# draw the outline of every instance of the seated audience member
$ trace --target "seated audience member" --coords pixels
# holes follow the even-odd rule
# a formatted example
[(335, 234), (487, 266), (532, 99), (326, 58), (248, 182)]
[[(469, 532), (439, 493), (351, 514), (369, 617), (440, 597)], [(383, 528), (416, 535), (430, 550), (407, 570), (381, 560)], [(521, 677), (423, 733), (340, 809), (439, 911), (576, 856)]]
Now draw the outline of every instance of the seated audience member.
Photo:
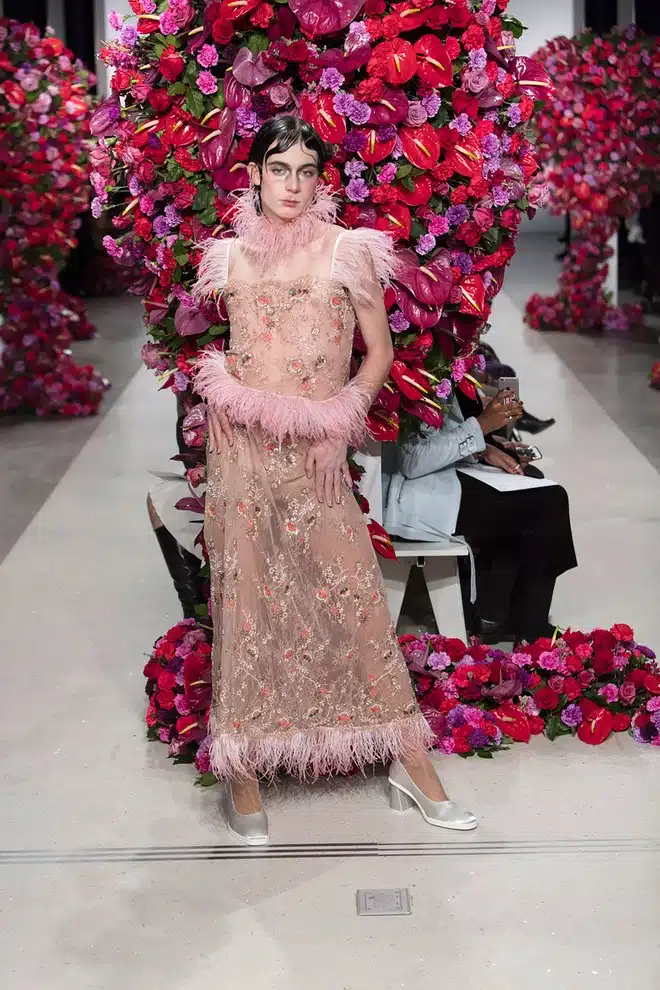
[(424, 425), (420, 436), (401, 445), (383, 444), (384, 526), (390, 535), (414, 541), (431, 541), (457, 534), (465, 538), (476, 554), (477, 603), (483, 640), (497, 642), (502, 640), (533, 641), (554, 631), (548, 618), (557, 576), (577, 566), (572, 536), (567, 493), (558, 485), (503, 492), (456, 470), (461, 463), (474, 463), (478, 459), (507, 473), (521, 475), (524, 467), (501, 447), (491, 434), (521, 417), (522, 405), (504, 392), (485, 407), (477, 400), (470, 415), (465, 415), (456, 399), (440, 431)]
[[(478, 351), (483, 357), (486, 363), (484, 373), (479, 376), (486, 391), (496, 391), (499, 378), (508, 377), (514, 378), (518, 377), (513, 368), (501, 362), (493, 348), (489, 345), (482, 342), (479, 346)], [(555, 418), (540, 419), (523, 408), (522, 414), (516, 423), (516, 430), (536, 434), (541, 433), (555, 424)]]

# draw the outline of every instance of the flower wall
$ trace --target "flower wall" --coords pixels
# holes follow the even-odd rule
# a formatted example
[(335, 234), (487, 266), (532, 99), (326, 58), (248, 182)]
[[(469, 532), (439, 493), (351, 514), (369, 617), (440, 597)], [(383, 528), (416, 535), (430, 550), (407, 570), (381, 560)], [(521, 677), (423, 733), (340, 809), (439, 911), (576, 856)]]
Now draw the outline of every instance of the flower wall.
[(0, 308), (2, 312), (0, 370), (0, 411), (83, 416), (95, 412), (108, 383), (89, 366), (76, 366), (68, 350), (72, 340), (90, 337), (95, 330), (87, 319), (84, 305), (60, 289), (56, 276), (74, 245), (79, 216), (89, 204), (88, 123), (91, 109), (88, 94), (90, 78), (60, 40), (48, 34), (42, 37), (36, 27), (0, 18)]
[[(528, 58), (515, 58), (515, 39), (523, 28), (506, 14), (507, 0), (460, 2), (361, 0), (296, 0), (272, 4), (262, 1), (130, 0), (137, 22), (110, 19), (120, 36), (103, 48), (102, 56), (114, 69), (112, 95), (93, 116), (92, 131), (100, 140), (94, 155), (94, 213), (109, 209), (117, 236), (105, 239), (108, 250), (116, 259), (138, 258), (145, 275), (135, 290), (144, 297), (150, 341), (143, 350), (146, 361), (162, 375), (163, 385), (180, 394), (189, 390), (191, 363), (202, 346), (223, 346), (228, 329), (224, 312), (214, 304), (197, 310), (189, 291), (195, 275), (199, 241), (219, 233), (226, 224), (234, 190), (247, 186), (246, 162), (254, 133), (273, 113), (294, 112), (306, 117), (336, 150), (323, 178), (344, 200), (343, 223), (386, 229), (401, 249), (401, 274), (387, 301), (397, 352), (391, 378), (372, 410), (370, 427), (377, 438), (396, 439), (401, 421), (440, 425), (443, 407), (456, 384), (469, 390), (472, 353), (511, 259), (518, 225), (543, 194), (532, 182), (538, 166), (526, 130), (537, 103), (550, 87), (545, 72)], [(356, 338), (356, 362), (360, 361), (362, 342)]]
[(555, 95), (534, 119), (538, 132), (537, 152), (543, 162), (552, 212), (571, 215), (572, 239), (560, 278), (558, 292), (553, 297), (531, 296), (525, 317), (531, 327), (572, 332), (599, 329), (625, 329), (633, 322), (642, 321), (640, 307), (613, 307), (605, 289), (608, 261), (612, 253), (607, 241), (618, 231), (621, 218), (633, 216), (660, 185), (660, 42), (657, 37), (646, 38), (632, 29), (600, 38), (588, 32), (572, 39), (556, 38), (536, 54), (555, 84)]

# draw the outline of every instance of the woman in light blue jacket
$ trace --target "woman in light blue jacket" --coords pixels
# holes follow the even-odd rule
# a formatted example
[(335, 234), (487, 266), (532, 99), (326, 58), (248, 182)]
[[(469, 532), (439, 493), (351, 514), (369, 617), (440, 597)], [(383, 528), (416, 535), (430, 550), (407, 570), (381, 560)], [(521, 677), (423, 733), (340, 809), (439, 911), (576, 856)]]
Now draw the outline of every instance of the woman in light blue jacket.
[(383, 485), (384, 527), (390, 535), (414, 541), (434, 541), (460, 533), (477, 553), (477, 601), (483, 638), (495, 641), (504, 638), (531, 641), (551, 633), (549, 613), (557, 575), (577, 565), (571, 531), (568, 498), (564, 489), (557, 485), (503, 493), (471, 477), (456, 472), (461, 463), (474, 463), (475, 457), (508, 473), (523, 474), (521, 466), (499, 446), (491, 434), (519, 418), (523, 406), (502, 394), (484, 409), (480, 401), (468, 404), (475, 415), (464, 417), (465, 404), (455, 400), (440, 431), (423, 425), (421, 435), (399, 446), (393, 444), (383, 445)]

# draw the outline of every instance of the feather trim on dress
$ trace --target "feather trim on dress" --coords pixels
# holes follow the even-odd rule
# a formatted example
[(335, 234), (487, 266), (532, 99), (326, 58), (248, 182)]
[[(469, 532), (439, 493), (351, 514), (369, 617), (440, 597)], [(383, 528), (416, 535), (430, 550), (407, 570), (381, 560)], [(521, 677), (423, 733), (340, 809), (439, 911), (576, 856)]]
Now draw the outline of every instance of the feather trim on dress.
[(367, 433), (365, 420), (371, 404), (370, 390), (357, 379), (351, 379), (341, 391), (329, 399), (315, 400), (304, 397), (284, 395), (243, 385), (227, 370), (224, 353), (215, 350), (203, 353), (194, 374), (195, 389), (210, 405), (226, 413), (232, 423), (240, 424), (248, 428), (260, 428), (269, 436), (281, 443), (286, 439), (305, 438), (314, 441), (330, 438), (344, 441), (355, 449), (363, 445)]
[(362, 227), (343, 231), (339, 235), (336, 241), (331, 273), (332, 277), (340, 281), (356, 301), (367, 304), (382, 293), (383, 286), (388, 286), (395, 276), (396, 264), (393, 241), (386, 232), (371, 228)]

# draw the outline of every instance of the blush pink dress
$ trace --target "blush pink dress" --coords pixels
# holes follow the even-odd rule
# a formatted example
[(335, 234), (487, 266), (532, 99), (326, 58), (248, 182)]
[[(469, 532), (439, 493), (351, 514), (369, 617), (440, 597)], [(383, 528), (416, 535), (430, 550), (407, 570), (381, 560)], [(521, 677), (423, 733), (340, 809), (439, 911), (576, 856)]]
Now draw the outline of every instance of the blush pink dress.
[(234, 443), (215, 456), (209, 451), (205, 530), (211, 570), (213, 629), (213, 697), (210, 721), (212, 766), (220, 779), (236, 779), (247, 774), (272, 775), (281, 770), (299, 776), (344, 772), (355, 766), (414, 755), (432, 745), (432, 734), (417, 705), (386, 602), (382, 579), (363, 513), (348, 487), (338, 505), (319, 504), (313, 484), (305, 475), (305, 459), (312, 440), (334, 436), (359, 446), (370, 399), (358, 376), (348, 383), (356, 318), (351, 299), (367, 299), (370, 292), (381, 292), (377, 274), (386, 275), (391, 248), (388, 236), (372, 230), (344, 231), (332, 224), (324, 203), (310, 210), (281, 238), (250, 203), (242, 206), (234, 225), (240, 237), (207, 242), (196, 289), (198, 298), (222, 292), (230, 319), (230, 350), (204, 354), (195, 383), (207, 402), (226, 412), (233, 425)]

